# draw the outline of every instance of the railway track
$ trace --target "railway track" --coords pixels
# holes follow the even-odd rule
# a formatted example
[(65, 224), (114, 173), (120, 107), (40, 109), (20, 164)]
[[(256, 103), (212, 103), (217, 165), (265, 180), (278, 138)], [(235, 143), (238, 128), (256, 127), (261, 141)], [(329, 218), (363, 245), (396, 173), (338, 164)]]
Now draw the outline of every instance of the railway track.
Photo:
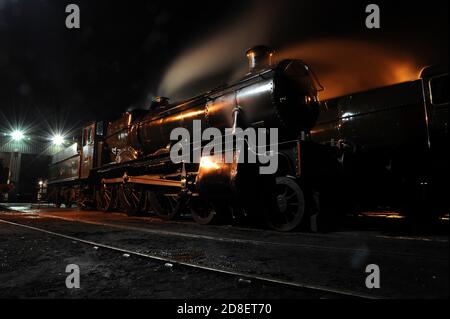
[(290, 281), (272, 277), (255, 275), (241, 271), (228, 270), (186, 262), (166, 257), (145, 253), (110, 245), (96, 241), (92, 241), (58, 232), (51, 231), (47, 229), (23, 224), (2, 219), (0, 219), (0, 223), (2, 223), (31, 230), (49, 235), (84, 244), (130, 255), (162, 262), (205, 271), (229, 275), (249, 282), (256, 281), (258, 282), (272, 284), (324, 293), (331, 298), (347, 298), (370, 299), (384, 299), (385, 297), (353, 291), (345, 290), (299, 282), (300, 281)]
[[(105, 222), (86, 220), (60, 216), (44, 213), (40, 213), (39, 216), (49, 218), (92, 225), (109, 227), (122, 230), (137, 231), (161, 236), (178, 237), (192, 239), (202, 239), (212, 241), (222, 242), (234, 244), (250, 244), (260, 246), (268, 245), (271, 246), (298, 247), (312, 249), (331, 251), (338, 251), (360, 253), (364, 253), (365, 249), (350, 247), (329, 246), (299, 243), (282, 242), (237, 238), (233, 238), (192, 233), (166, 230), (152, 229), (117, 224), (110, 222)], [(440, 260), (444, 260), (446, 258), (439, 256), (427, 256), (416, 253), (410, 253), (385, 250), (376, 250), (372, 249), (372, 253), (382, 256), (399, 256), (423, 258), (428, 258)], [(379, 235), (374, 237), (382, 239), (426, 241), (431, 241), (428, 239), (424, 239), (404, 237), (382, 236)], [(449, 241), (442, 240), (435, 240), (433, 241), (445, 243)]]

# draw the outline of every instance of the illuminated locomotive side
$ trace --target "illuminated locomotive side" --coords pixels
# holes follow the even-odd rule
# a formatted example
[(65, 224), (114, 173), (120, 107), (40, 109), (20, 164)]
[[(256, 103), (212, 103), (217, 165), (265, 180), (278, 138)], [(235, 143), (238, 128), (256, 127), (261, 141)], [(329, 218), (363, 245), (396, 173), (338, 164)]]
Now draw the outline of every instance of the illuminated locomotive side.
[[(278, 128), (283, 139), (296, 139), (301, 132), (308, 132), (314, 125), (317, 119), (318, 113), (317, 92), (316, 85), (307, 65), (297, 60), (285, 60), (273, 67), (266, 61), (257, 61), (261, 63), (268, 63), (263, 66), (258, 64), (258, 69), (252, 67), (250, 73), (242, 80), (232, 85), (222, 88), (170, 107), (156, 114), (151, 112), (132, 126), (130, 138), (131, 146), (147, 155), (163, 151), (171, 143), (170, 134), (176, 127), (185, 127), (192, 132), (192, 120), (200, 120), (203, 128), (214, 127), (220, 129), (231, 128), (235, 124), (233, 115), (235, 111), (241, 112), (240, 126), (254, 127)], [(272, 56), (271, 52), (266, 47), (258, 47), (246, 53), (253, 61), (256, 56), (264, 55)]]
[[(222, 87), (180, 103), (169, 105), (166, 99), (161, 99), (152, 105), (151, 110), (146, 112), (130, 112), (113, 121), (94, 123), (84, 129), (80, 150), (80, 167), (78, 189), (79, 204), (84, 207), (95, 206), (101, 210), (123, 210), (132, 216), (150, 210), (165, 218), (171, 218), (176, 214), (190, 212), (198, 223), (207, 224), (223, 219), (254, 215), (260, 219), (265, 219), (271, 227), (283, 231), (295, 229), (307, 216), (306, 211), (311, 192), (302, 180), (303, 176), (312, 175), (303, 171), (303, 161), (310, 162), (317, 152), (306, 140), (317, 119), (319, 111), (317, 92), (320, 85), (306, 64), (298, 60), (284, 60), (272, 66), (273, 51), (266, 47), (260, 46), (249, 50), (247, 54), (250, 70), (244, 78), (233, 84)], [(230, 128), (278, 128), (277, 159), (279, 163), (277, 172), (268, 176), (260, 176), (257, 163), (232, 163), (211, 165), (205, 158), (193, 163), (174, 163), (169, 156), (174, 142), (170, 137), (172, 131), (178, 128), (184, 128), (193, 133), (194, 120), (200, 123), (202, 128), (216, 128), (223, 132)], [(306, 164), (312, 172), (314, 166)], [(303, 149), (307, 150), (308, 155), (301, 153)]]

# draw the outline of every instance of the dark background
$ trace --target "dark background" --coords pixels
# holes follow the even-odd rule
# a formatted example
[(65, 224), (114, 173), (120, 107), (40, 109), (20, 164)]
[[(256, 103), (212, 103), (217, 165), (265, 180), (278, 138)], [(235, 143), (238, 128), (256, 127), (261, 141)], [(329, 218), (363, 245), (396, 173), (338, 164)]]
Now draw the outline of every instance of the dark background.
[[(406, 60), (416, 68), (435, 63), (446, 63), (448, 58), (448, 1), (375, 1), (381, 8), (381, 30), (368, 30), (365, 26), (365, 7), (370, 1), (204, 1), (175, 1), (33, 0), (0, 0), (0, 132), (19, 127), (42, 132), (57, 130), (68, 131), (77, 128), (86, 121), (111, 117), (128, 109), (148, 107), (152, 97), (161, 94), (168, 95), (173, 101), (188, 97), (233, 79), (245, 72), (245, 49), (262, 43), (272, 46), (279, 52), (289, 52), (289, 48), (295, 47), (295, 54), (315, 64), (320, 78), (334, 73), (334, 78), (326, 83), (332, 90), (338, 74), (336, 66), (351, 76), (356, 69), (360, 56), (370, 55), (372, 59), (394, 56)], [(70, 30), (65, 27), (65, 6), (70, 3), (79, 4), (81, 11), (81, 30)], [(376, 69), (361, 70), (361, 74), (370, 75), (366, 86), (371, 86), (370, 79), (378, 74), (390, 74), (384, 63)], [(361, 60), (360, 66), (374, 63)], [(324, 57), (316, 61), (315, 57), (325, 53)]]

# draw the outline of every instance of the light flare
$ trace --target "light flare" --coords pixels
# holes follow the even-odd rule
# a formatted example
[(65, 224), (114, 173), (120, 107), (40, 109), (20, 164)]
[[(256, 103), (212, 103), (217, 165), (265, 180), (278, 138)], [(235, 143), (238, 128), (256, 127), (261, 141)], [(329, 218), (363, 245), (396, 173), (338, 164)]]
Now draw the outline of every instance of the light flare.
[(19, 130), (14, 130), (10, 135), (13, 140), (18, 142), (24, 139), (25, 137), (25, 135), (23, 131)]

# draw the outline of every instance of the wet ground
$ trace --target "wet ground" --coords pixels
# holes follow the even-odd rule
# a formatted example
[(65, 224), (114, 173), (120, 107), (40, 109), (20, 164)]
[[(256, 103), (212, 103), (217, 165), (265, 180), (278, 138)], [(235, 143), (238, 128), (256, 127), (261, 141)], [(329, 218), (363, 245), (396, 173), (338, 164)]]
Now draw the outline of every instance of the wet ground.
[[(151, 217), (131, 218), (119, 213), (109, 214), (71, 209), (58, 209), (26, 205), (10, 205), (8, 210), (0, 208), (0, 220), (30, 226), (92, 242), (88, 244), (0, 221), (0, 297), (7, 298), (24, 297), (53, 298), (58, 297), (127, 298), (343, 298), (351, 295), (387, 298), (448, 298), (448, 220), (443, 220), (438, 227), (426, 232), (418, 232), (405, 226), (405, 220), (379, 214), (350, 218), (339, 231), (324, 234), (302, 233), (280, 233), (262, 229), (231, 226), (200, 226), (186, 220), (167, 222)], [(303, 288), (271, 283), (184, 266), (175, 262), (184, 263), (300, 284)], [(79, 265), (81, 275), (81, 289), (68, 289), (64, 283), (69, 274), (64, 271), (69, 263)], [(366, 267), (374, 263), (380, 268), (380, 289), (366, 288)], [(125, 250), (170, 260), (155, 260), (106, 249), (101, 245), (107, 245)]]

